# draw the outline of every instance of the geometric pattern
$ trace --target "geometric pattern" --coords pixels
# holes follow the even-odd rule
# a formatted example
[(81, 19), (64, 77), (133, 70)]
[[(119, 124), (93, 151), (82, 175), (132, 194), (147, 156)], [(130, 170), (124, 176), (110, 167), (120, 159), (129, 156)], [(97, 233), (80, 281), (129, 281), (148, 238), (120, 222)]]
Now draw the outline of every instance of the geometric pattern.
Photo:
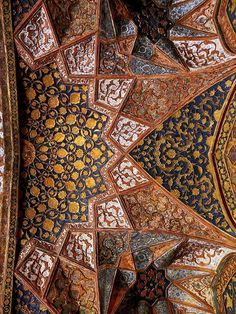
[[(34, 236), (40, 237), (51, 242), (55, 241), (62, 229), (63, 222), (88, 222), (88, 199), (106, 190), (106, 186), (99, 169), (110, 159), (113, 154), (100, 136), (108, 118), (104, 114), (98, 113), (88, 108), (88, 88), (87, 84), (67, 85), (63, 84), (55, 64), (51, 64), (33, 73), (29, 68), (22, 63), (22, 71), (24, 88), (27, 98), (21, 108), (21, 116), (24, 123), (21, 131), (24, 150), (24, 164), (22, 168), (22, 194), (27, 196), (21, 207), (22, 215), (22, 242)], [(40, 86), (37, 90), (33, 89), (34, 84)], [(50, 198), (45, 197), (49, 192)]]
[[(88, 314), (143, 313), (230, 314), (236, 311), (235, 296), (236, 251), (235, 240), (235, 146), (235, 87), (236, 77), (235, 12), (232, 0), (174, 0), (170, 1), (148, 0), (103, 0), (57, 1), (13, 0), (13, 24), (11, 20), (9, 3), (4, 0), (0, 7), (0, 27), (4, 35), (0, 40), (0, 116), (1, 159), (0, 196), (0, 261), (2, 266), (0, 273), (0, 307), (4, 314), (11, 312), (12, 308), (18, 313), (83, 313)], [(12, 301), (13, 281), (15, 286)], [(16, 70), (14, 58), (16, 53)]]
[[(213, 176), (210, 170), (209, 158), (210, 140), (214, 133), (216, 125), (216, 117), (215, 112), (221, 110), (235, 79), (235, 76), (231, 76), (216, 84), (189, 103), (169, 118), (159, 128), (148, 135), (131, 153), (132, 157), (156, 180), (171, 192), (176, 193), (183, 202), (191, 207), (197, 212), (220, 228), (233, 235), (233, 231), (222, 214), (218, 211), (220, 207), (219, 200), (215, 198), (215, 190)], [(183, 135), (188, 126), (188, 137)]]

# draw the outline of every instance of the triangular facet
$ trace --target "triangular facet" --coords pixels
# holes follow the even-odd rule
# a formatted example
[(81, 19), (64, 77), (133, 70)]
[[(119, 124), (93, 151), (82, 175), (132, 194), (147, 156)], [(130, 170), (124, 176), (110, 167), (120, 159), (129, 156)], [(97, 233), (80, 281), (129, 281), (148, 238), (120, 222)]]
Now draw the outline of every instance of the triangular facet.
[(213, 292), (211, 286), (213, 278), (211, 275), (207, 275), (209, 276), (196, 277), (192, 278), (184, 279), (179, 282), (180, 285), (190, 292), (195, 295), (204, 302), (205, 302), (211, 306), (214, 306), (213, 297)]
[(104, 269), (99, 271), (99, 285), (100, 297), (101, 313), (103, 314), (107, 314), (111, 295), (113, 287), (113, 282), (115, 277), (116, 271), (115, 269)]
[(172, 303), (174, 310), (173, 310), (175, 314), (180, 314), (184, 313), (189, 314), (209, 314), (209, 311), (201, 310), (200, 309), (185, 305), (184, 304)]
[(149, 38), (145, 36), (140, 36), (136, 39), (132, 55), (137, 57), (148, 61), (156, 65), (164, 67), (168, 67), (174, 69), (182, 69), (179, 64), (174, 61), (173, 58), (171, 58), (155, 44), (153, 44)]
[(201, 31), (205, 31), (211, 33), (216, 33), (216, 28), (214, 22), (214, 10), (216, 5), (216, 1), (214, 0), (209, 0), (211, 1), (206, 1), (206, 3), (196, 10), (195, 10), (187, 17), (182, 20), (181, 21), (181, 25), (191, 27)]
[(164, 268), (168, 267), (171, 263), (174, 257), (175, 257), (178, 250), (183, 244), (183, 241), (181, 241), (174, 245), (171, 249), (167, 251), (156, 259), (154, 262), (154, 265), (158, 268)]
[(200, 237), (207, 239), (218, 240), (218, 233), (211, 228), (200, 219), (195, 213), (191, 211), (185, 206), (178, 204), (176, 200), (156, 186), (150, 185), (143, 188), (126, 194), (122, 196), (128, 214), (135, 228), (142, 229), (154, 230), (157, 228), (163, 231), (174, 232), (182, 234)]
[(190, 239), (178, 250), (177, 254), (172, 262), (172, 266), (183, 267), (187, 266), (203, 268), (215, 270), (218, 266), (223, 258), (228, 254), (233, 252), (233, 250), (229, 248), (214, 244), (210, 243), (206, 241), (200, 241)]
[(120, 53), (123, 54), (131, 55), (134, 45), (134, 44), (136, 37), (129, 37), (131, 38), (127, 37), (129, 38), (119, 38), (118, 41), (118, 45)]
[(110, 10), (109, 1), (107, 0), (102, 0), (101, 3), (101, 10), (100, 29), (100, 36), (103, 38), (108, 39), (115, 38), (115, 30), (113, 24), (112, 18)]
[(116, 310), (122, 301), (127, 292), (132, 284), (135, 282), (136, 278), (137, 277), (135, 272), (129, 271), (118, 270), (116, 276), (114, 283), (109, 309), (108, 313), (116, 313)]
[(172, 7), (169, 12), (169, 15), (172, 21), (176, 21), (178, 20), (188, 13), (193, 10), (199, 5), (205, 1), (206, 0), (189, 0), (182, 4), (177, 5)]
[(159, 257), (163, 256), (163, 254), (166, 254), (171, 250), (178, 244), (179, 244), (179, 240), (171, 240), (173, 241), (168, 241), (157, 245), (155, 246), (150, 247), (150, 251), (151, 250), (153, 254), (153, 258), (157, 261)]
[(196, 276), (204, 276), (209, 275), (209, 273), (200, 271), (198, 270), (192, 269), (174, 268), (168, 268), (167, 270), (167, 274), (168, 278), (172, 281), (179, 281), (186, 278)]
[(119, 266), (120, 269), (132, 270), (133, 272), (135, 269), (135, 267), (133, 259), (132, 253), (125, 253), (121, 255)]
[[(31, 16), (25, 25), (18, 34), (19, 39), (22, 44), (34, 58), (38, 58), (50, 52), (57, 47), (57, 45), (53, 35), (53, 30), (45, 10), (44, 6), (41, 6), (36, 12), (35, 14)], [(36, 30), (38, 31), (33, 31)]]
[(176, 300), (178, 303), (178, 301), (190, 304), (190, 305), (194, 305), (203, 308), (203, 309), (207, 307), (202, 303), (196, 300), (189, 294), (183, 290), (181, 289), (177, 286), (173, 284), (168, 288), (168, 298), (172, 301)]
[(116, 110), (119, 110), (123, 103), (129, 91), (132, 84), (133, 79), (102, 79), (98, 81), (97, 100), (98, 101)]
[(171, 78), (166, 78), (138, 79), (127, 100), (123, 109), (124, 112), (134, 116), (135, 117), (151, 122), (155, 124), (171, 115), (176, 109), (180, 107), (195, 95), (200, 93), (205, 89), (224, 77), (228, 70), (225, 66), (218, 71), (211, 70), (193, 75), (186, 74)]
[(175, 73), (178, 71), (175, 69), (169, 68), (165, 66), (157, 65), (154, 64), (145, 60), (139, 59), (141, 58), (132, 57), (130, 62), (129, 65), (130, 68), (133, 73), (137, 75), (150, 75), (165, 74), (170, 73), (168, 74)]
[(174, 240), (178, 239), (178, 237), (172, 234), (165, 234), (154, 232), (133, 232), (131, 236), (131, 243), (130, 241), (131, 248), (133, 252), (143, 249), (143, 248), (153, 246), (170, 240)]
[(171, 39), (175, 38), (184, 37), (190, 38), (199, 37), (206, 37), (210, 35), (198, 30), (195, 30), (191, 28), (180, 25), (175, 25), (170, 31), (170, 37)]

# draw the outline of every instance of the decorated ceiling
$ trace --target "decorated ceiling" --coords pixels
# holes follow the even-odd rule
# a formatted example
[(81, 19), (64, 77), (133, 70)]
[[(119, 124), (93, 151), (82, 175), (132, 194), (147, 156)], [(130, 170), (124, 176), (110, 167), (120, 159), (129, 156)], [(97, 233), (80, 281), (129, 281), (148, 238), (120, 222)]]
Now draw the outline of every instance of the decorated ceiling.
[(0, 291), (0, 313), (41, 314), (236, 314), (236, 0), (4, 0), (0, 6), (2, 37), (0, 41), (0, 202), (1, 206)]

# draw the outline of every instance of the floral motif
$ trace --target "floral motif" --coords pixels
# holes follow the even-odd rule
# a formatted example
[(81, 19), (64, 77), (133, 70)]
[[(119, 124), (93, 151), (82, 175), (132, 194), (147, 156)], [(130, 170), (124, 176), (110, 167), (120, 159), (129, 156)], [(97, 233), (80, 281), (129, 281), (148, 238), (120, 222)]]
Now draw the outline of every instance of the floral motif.
[(47, 296), (48, 301), (50, 302), (59, 313), (65, 313), (65, 311), (69, 313), (78, 313), (78, 311), (82, 313), (89, 314), (98, 314), (95, 283), (95, 275), (92, 271), (86, 270), (82, 268), (73, 266), (67, 263), (61, 262), (58, 268)]
[(118, 309), (117, 313), (121, 314), (124, 313), (136, 313), (133, 311), (139, 307), (140, 313), (146, 313), (146, 310), (150, 310), (151, 306), (155, 304), (158, 300), (163, 299), (166, 295), (166, 290), (170, 282), (166, 279), (164, 270), (157, 270), (152, 264), (144, 271), (138, 272), (136, 282), (126, 294), (126, 295)]
[(46, 307), (40, 303), (38, 299), (17, 280), (15, 282), (15, 292), (14, 292), (16, 296), (15, 301), (14, 310), (18, 313), (31, 313), (46, 314), (50, 314)]
[(125, 212), (118, 198), (113, 198), (113, 199), (98, 205), (96, 209), (97, 211), (98, 227), (101, 228), (129, 228), (131, 227), (129, 222), (125, 214)]
[(212, 137), (215, 131), (217, 122), (216, 117), (217, 112), (222, 109), (223, 105), (228, 94), (235, 79), (235, 75), (232, 75), (211, 87), (166, 120), (155, 130), (151, 133), (132, 150), (131, 156), (154, 178), (161, 184), (175, 195), (179, 197), (184, 203), (191, 207), (205, 218), (223, 230), (231, 234), (235, 234), (225, 217), (218, 198), (215, 192), (216, 189), (213, 176), (210, 165), (209, 156)]
[(14, 26), (16, 27), (22, 19), (26, 13), (28, 13), (33, 6), (34, 6), (37, 1), (38, 0), (17, 0), (13, 2), (12, 2), (13, 20)]
[(115, 43), (101, 43), (100, 50), (100, 58), (99, 73), (102, 74), (127, 74), (128, 70), (128, 57), (119, 53), (118, 51), (117, 44)]
[(219, 39), (214, 39), (212, 40), (208, 40), (202, 41), (198, 40), (188, 41), (175, 41), (175, 44), (180, 54), (188, 66), (193, 69), (206, 67), (219, 64), (223, 62), (226, 62), (234, 58), (233, 56), (228, 54), (224, 49)]
[(236, 273), (230, 280), (223, 294), (224, 303), (225, 305), (225, 309), (227, 314), (234, 314), (236, 309), (236, 302), (235, 298), (236, 292)]
[(235, 206), (236, 188), (236, 148), (235, 144), (236, 136), (236, 93), (234, 93), (227, 106), (226, 111), (221, 121), (221, 126), (216, 137), (213, 156), (215, 163), (216, 170), (218, 174), (217, 178), (219, 179), (220, 187), (220, 191), (224, 193), (222, 193), (222, 197), (225, 201), (228, 209), (227, 213), (228, 213), (230, 219), (235, 222), (236, 220), (236, 210)]
[(62, 0), (58, 1), (52, 0), (48, 0), (47, 2), (49, 10), (51, 14), (54, 26), (58, 36), (62, 44), (67, 43), (72, 40), (78, 36), (82, 36), (92, 32), (95, 29), (97, 20), (97, 0), (85, 0), (75, 1), (77, 0), (68, 1)]
[(185, 25), (199, 30), (208, 31), (206, 32), (216, 33), (216, 29), (214, 23), (214, 11), (216, 4), (215, 0), (209, 0), (211, 1), (206, 1), (202, 6), (193, 12), (192, 13), (190, 17), (184, 19), (184, 21), (180, 24)]
[(188, 3), (184, 3), (176, 6), (173, 6), (170, 10), (170, 11), (169, 15), (172, 21), (176, 21), (181, 18), (185, 15), (192, 10), (193, 10), (199, 5), (205, 1), (203, 0), (192, 0), (192, 1)]
[[(187, 303), (197, 307), (206, 308), (206, 306), (202, 303), (193, 298), (190, 294), (185, 291), (181, 289), (177, 286), (173, 284), (171, 284), (171, 285), (168, 289), (168, 297), (169, 299)], [(192, 314), (192, 312), (188, 313), (190, 314), (190, 313)]]
[(98, 235), (98, 255), (99, 265), (116, 264), (121, 253), (128, 251), (128, 233), (126, 232), (99, 232)]
[(22, 63), (23, 84), (26, 101), (21, 107), (22, 129), (21, 128), (22, 139), (33, 144), (35, 151), (35, 158), (31, 164), (22, 168), (22, 193), (26, 197), (21, 206), (22, 214), (22, 243), (28, 238), (35, 236), (52, 242), (56, 240), (66, 222), (86, 222), (88, 218), (88, 198), (106, 191), (106, 186), (102, 177), (100, 171), (113, 154), (101, 138), (102, 132), (107, 120), (107, 116), (96, 112), (88, 108), (87, 97), (88, 85), (66, 85), (65, 86), (54, 63), (36, 72), (32, 72)]
[(104, 80), (99, 80), (98, 87), (98, 95), (97, 99), (98, 101), (107, 105), (112, 108), (119, 109), (121, 106), (125, 98), (129, 91), (132, 81), (131, 79), (126, 80), (120, 79), (102, 79)]
[(127, 210), (134, 224), (135, 228), (141, 229), (144, 228), (148, 230), (158, 228), (167, 231), (177, 232), (206, 238), (217, 239), (218, 235), (212, 230), (207, 228), (201, 221), (197, 221), (196, 217), (189, 212), (184, 206), (177, 205), (170, 197), (166, 195), (157, 188), (150, 186), (152, 187), (147, 187), (123, 196)]
[[(224, 210), (227, 204), (220, 193), (236, 187), (234, 167), (236, 163), (234, 113), (230, 110), (231, 119), (227, 119), (228, 101), (233, 101), (235, 75), (234, 36), (235, 16), (233, 0), (223, 0), (218, 4), (211, 0), (44, 0), (36, 3), (34, 7), (16, 27), (15, 42), (18, 51), (21, 149), (22, 157), (20, 176), (19, 236), (22, 246), (15, 271), (17, 292), (13, 309), (20, 313), (65, 313), (104, 314), (165, 313), (169, 312), (199, 314), (216, 311), (234, 313), (235, 271), (234, 227)], [(5, 101), (11, 106), (5, 113), (3, 125), (0, 112), (0, 190), (3, 201), (3, 213), (12, 218), (9, 225), (2, 218), (2, 226), (10, 231), (9, 252), (5, 254), (5, 244), (0, 249), (0, 261), (4, 251), (3, 273), (5, 293), (4, 314), (10, 313), (10, 303), (15, 240), (14, 236), (17, 194), (15, 188), (17, 179), (11, 177), (12, 164), (17, 172), (17, 126), (6, 126), (10, 120), (16, 121), (13, 56), (10, 27), (4, 22), (11, 19), (6, 10), (10, 5), (4, 0), (0, 10), (3, 15), (4, 46), (0, 38), (0, 53), (7, 53), (7, 76), (0, 81), (10, 86), (7, 94), (0, 91), (0, 111), (6, 108)], [(231, 181), (219, 179), (222, 168), (216, 173), (216, 163), (223, 160), (216, 143), (223, 128), (227, 144), (219, 148), (223, 153)], [(36, 0), (14, 0), (13, 7), (20, 19), (34, 4)], [(212, 286), (215, 299), (219, 301), (212, 303)], [(8, 140), (13, 135), (14, 140), (10, 146)], [(226, 195), (234, 205), (234, 197)], [(11, 204), (8, 195), (8, 184), (11, 197)], [(4, 158), (5, 151), (10, 158)]]
[(45, 290), (47, 282), (52, 270), (55, 259), (54, 257), (49, 255), (38, 249), (37, 249), (27, 258), (19, 269), (19, 273), (29, 280), (30, 283), (34, 286), (37, 291), (38, 289), (40, 293), (43, 293)]
[(114, 169), (111, 173), (117, 186), (118, 186), (119, 190), (126, 190), (148, 181), (141, 173), (131, 162), (131, 161), (126, 158), (124, 158)]
[[(217, 311), (222, 312), (222, 314), (225, 310), (225, 308), (229, 308), (229, 310), (233, 310), (233, 296), (231, 293), (232, 289), (232, 285), (230, 283), (233, 283), (236, 271), (236, 255), (234, 254), (230, 255), (223, 260), (219, 266), (217, 270), (217, 273), (214, 279), (213, 284), (213, 289), (217, 302), (215, 302)], [(227, 287), (229, 283), (229, 290), (228, 291)], [(232, 282), (231, 281), (233, 278)]]
[(35, 157), (35, 149), (33, 144), (26, 140), (22, 140), (22, 153), (23, 165), (24, 167), (28, 167), (34, 161)]
[(64, 51), (65, 56), (68, 66), (70, 74), (75, 75), (93, 75), (95, 72), (95, 36), (93, 36), (76, 44), (71, 46)]
[(168, 285), (169, 285), (169, 281), (165, 278), (165, 274), (163, 270), (157, 270), (155, 267), (151, 266), (144, 272), (139, 272), (138, 274), (137, 281), (135, 287), (135, 289), (140, 298), (145, 298), (148, 302), (153, 303), (158, 299), (165, 296), (165, 290)]
[(230, 49), (230, 51), (236, 52), (236, 45), (235, 41), (236, 39), (236, 19), (235, 8), (235, 4), (233, 0), (226, 0), (220, 2), (218, 7), (217, 14), (216, 18), (220, 33), (222, 34), (221, 37), (222, 39), (225, 43), (226, 47)]
[(212, 279), (213, 279), (212, 276), (206, 276), (202, 277), (198, 277), (182, 280), (180, 284), (186, 289), (191, 292), (198, 296), (199, 298), (206, 302), (211, 306), (214, 306), (213, 295), (211, 287)]
[(196, 73), (193, 77), (187, 74), (172, 78), (170, 77), (166, 78), (144, 79), (138, 79), (125, 104), (122, 112), (133, 115), (138, 118), (155, 123), (156, 123), (165, 118), (167, 114), (169, 115), (190, 98), (197, 94), (204, 88), (212, 83), (226, 72), (223, 68), (221, 72), (211, 71), (204, 73)]
[(124, 116), (120, 116), (118, 120), (117, 120), (113, 130), (111, 134), (111, 137), (119, 143), (122, 147), (122, 148), (127, 150), (130, 146), (136, 142), (143, 133), (148, 130), (148, 126), (145, 125), (138, 122), (134, 120), (132, 120)]
[(232, 252), (232, 250), (227, 248), (221, 247), (217, 245), (209, 244), (205, 242), (200, 241), (198, 242), (193, 240), (189, 240), (186, 246), (183, 246), (179, 251), (173, 264), (176, 265), (187, 265), (197, 267), (206, 267), (211, 269), (215, 269), (219, 264), (223, 257)]
[(94, 245), (94, 238), (92, 233), (83, 233), (80, 232), (76, 233), (71, 233), (69, 238), (64, 247), (63, 255), (74, 260), (75, 261), (86, 267), (89, 267), (94, 268), (95, 266), (95, 260), (94, 256), (95, 252)]
[(49, 21), (46, 15), (44, 7), (41, 7), (35, 14), (33, 17), (31, 17), (25, 27), (19, 32), (18, 36), (22, 43), (27, 48), (34, 58), (40, 57), (54, 48), (56, 48), (56, 43), (54, 39), (52, 29)]

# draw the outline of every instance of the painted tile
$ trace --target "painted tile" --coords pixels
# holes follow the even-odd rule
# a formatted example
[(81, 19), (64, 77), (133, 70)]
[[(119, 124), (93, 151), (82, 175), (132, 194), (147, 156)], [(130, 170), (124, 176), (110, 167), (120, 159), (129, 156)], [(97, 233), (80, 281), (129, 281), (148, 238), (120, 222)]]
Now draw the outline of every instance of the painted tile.
[(140, 59), (136, 58), (133, 57), (130, 62), (129, 65), (132, 72), (137, 75), (151, 75), (176, 73), (177, 72), (175, 69), (167, 68), (169, 67), (159, 66)]
[(214, 22), (214, 11), (216, 4), (215, 0), (209, 0), (211, 1), (206, 1), (204, 5), (197, 9), (192, 12), (190, 16), (185, 18), (181, 23), (181, 25), (183, 25), (191, 27), (198, 30), (214, 33), (216, 33), (216, 28)]
[(47, 0), (48, 7), (56, 32), (61, 44), (65, 44), (76, 38), (78, 36), (83, 36), (88, 34), (94, 31), (96, 26), (97, 18), (98, 0), (90, 0), (70, 1), (62, 0), (58, 1), (54, 0)]
[(105, 42), (100, 44), (100, 53), (99, 74), (110, 75), (117, 75), (128, 74), (128, 57), (120, 53), (117, 44), (114, 42), (107, 43)]
[(176, 313), (181, 313), (181, 311), (187, 314), (209, 314), (209, 312), (207, 311), (202, 310), (181, 304), (173, 303), (174, 311), (176, 311)]
[(215, 240), (218, 238), (218, 234), (208, 227), (185, 207), (178, 204), (171, 198), (156, 187), (152, 186), (152, 185), (122, 196), (126, 205), (126, 209), (135, 228), (141, 229), (145, 228), (150, 230), (155, 229), (158, 225), (160, 230), (169, 231), (182, 234), (202, 237)]
[(95, 36), (92, 36), (76, 44), (71, 46), (64, 51), (65, 58), (69, 69), (69, 73), (72, 75), (91, 75), (95, 74)]
[(48, 293), (47, 299), (56, 310), (60, 313), (67, 312), (71, 313), (80, 311), (86, 313), (97, 314), (98, 312), (96, 287), (95, 282), (95, 273), (86, 269), (79, 267), (74, 266), (64, 262), (60, 262)]
[(96, 208), (97, 214), (98, 228), (122, 228), (126, 229), (127, 228), (131, 228), (131, 226), (128, 220), (122, 205), (118, 198), (113, 198), (113, 199), (98, 205)]
[(178, 287), (173, 284), (168, 288), (168, 298), (172, 300), (175, 300), (188, 303), (194, 305), (198, 306), (203, 308), (203, 309), (207, 307), (202, 303), (196, 300), (189, 294), (182, 290)]
[(225, 72), (225, 68), (220, 71), (213, 70), (203, 73), (197, 73), (193, 76), (188, 74), (182, 75), (173, 78), (167, 77), (169, 78), (141, 79), (137, 80), (123, 108), (123, 112), (124, 112), (149, 122), (156, 123), (164, 118), (168, 114), (177, 109), (178, 104), (184, 103), (186, 99), (190, 98), (198, 94), (200, 90), (204, 89), (212, 84), (223, 76)]
[(199, 5), (205, 1), (206, 0), (190, 0), (186, 2), (186, 3), (175, 6), (170, 9), (170, 19), (173, 21), (175, 21), (181, 18), (189, 12), (196, 8)]
[(169, 268), (171, 269), (167, 269), (167, 275), (170, 280), (174, 281), (184, 279), (188, 277), (199, 276), (205, 276), (209, 273), (206, 272), (203, 272), (198, 270), (186, 269), (181, 269), (177, 268), (175, 269)]
[(215, 276), (205, 276), (201, 277), (198, 277), (185, 279), (180, 282), (181, 286), (183, 286), (186, 290), (191, 292), (198, 297), (204, 302), (208, 303), (210, 306), (214, 306), (213, 294), (212, 287), (211, 289), (213, 278)]
[(145, 125), (138, 122), (134, 120), (132, 120), (124, 116), (120, 116), (117, 121), (111, 134), (111, 136), (114, 140), (120, 144), (122, 148), (126, 150), (139, 139), (140, 136), (148, 130), (148, 126)]
[(34, 58), (40, 57), (46, 53), (48, 53), (56, 47), (56, 43), (53, 36), (53, 32), (49, 21), (45, 11), (44, 7), (41, 7), (28, 21), (24, 27), (19, 33), (18, 37), (22, 43)]
[(101, 3), (101, 11), (100, 30), (100, 36), (103, 38), (108, 39), (115, 38), (115, 30), (113, 24), (112, 17), (111, 17), (109, 1), (107, 0), (102, 0)]
[(28, 313), (49, 314), (51, 313), (47, 310), (47, 309), (30, 291), (25, 288), (23, 284), (16, 280), (14, 286), (15, 302), (14, 306), (14, 310), (18, 313), (22, 313), (23, 308)]
[(179, 37), (187, 37), (191, 38), (196, 37), (205, 37), (209, 36), (207, 34), (200, 31), (194, 30), (183, 26), (177, 25), (170, 30), (170, 38)]
[(227, 248), (201, 241), (189, 240), (187, 244), (180, 249), (172, 265), (186, 265), (196, 267), (202, 267), (212, 269), (216, 269), (223, 258), (234, 250)]
[[(211, 171), (209, 156), (210, 148), (209, 138), (214, 134), (217, 122), (215, 113), (221, 110), (228, 95), (231, 89), (232, 83), (235, 79), (235, 75), (231, 75), (212, 86), (188, 103), (182, 108), (168, 118), (155, 130), (143, 139), (130, 153), (133, 158), (156, 180), (175, 195), (183, 202), (216, 226), (231, 234), (235, 234), (228, 222), (221, 207), (219, 196), (217, 197), (216, 189), (213, 175)], [(201, 137), (201, 144), (199, 147), (199, 137)]]
[(154, 308), (157, 314), (169, 314), (169, 310), (167, 301), (165, 300), (161, 301), (161, 300), (157, 302), (154, 306)]
[(132, 79), (102, 79), (104, 80), (99, 80), (98, 87), (98, 92), (97, 101), (98, 101), (105, 104), (110, 107), (118, 110), (121, 106), (125, 99), (130, 89), (132, 83)]
[(132, 251), (136, 251), (141, 249), (147, 247), (165, 242), (169, 240), (173, 240), (177, 239), (177, 236), (173, 235), (157, 233), (153, 232), (154, 233), (148, 232), (133, 232), (131, 236), (131, 240), (130, 243)]
[(89, 267), (94, 268), (95, 266), (95, 258), (94, 237), (92, 233), (85, 233), (80, 232), (76, 233), (71, 233), (68, 240), (64, 246), (63, 255), (77, 262), (86, 267)]
[(120, 256), (122, 252), (127, 252), (129, 248), (128, 237), (128, 233), (126, 232), (115, 232), (111, 231), (103, 232), (102, 231), (98, 233), (98, 257), (99, 265), (114, 265), (117, 263)]
[(138, 185), (144, 183), (149, 181), (141, 174), (141, 173), (132, 163), (131, 161), (126, 158), (124, 158), (112, 171), (111, 173), (119, 190), (121, 191), (126, 190), (130, 188), (132, 188)]
[(19, 269), (19, 273), (25, 277), (33, 286), (37, 291), (41, 294), (45, 291), (49, 278), (52, 272), (53, 265), (55, 261), (55, 257), (51, 256), (44, 252), (38, 249), (35, 249), (35, 251), (31, 253), (31, 254), (23, 263)]
[(108, 310), (109, 304), (110, 299), (113, 286), (113, 281), (116, 273), (115, 269), (103, 269), (99, 271), (99, 289), (100, 293), (101, 313), (104, 314), (108, 314)]
[[(174, 41), (175, 45), (184, 61), (191, 69), (195, 69), (200, 68), (216, 65), (233, 59), (234, 57), (226, 52), (223, 47), (219, 39), (211, 39), (203, 41), (199, 40), (185, 41)], [(196, 54), (197, 51), (197, 56)]]

